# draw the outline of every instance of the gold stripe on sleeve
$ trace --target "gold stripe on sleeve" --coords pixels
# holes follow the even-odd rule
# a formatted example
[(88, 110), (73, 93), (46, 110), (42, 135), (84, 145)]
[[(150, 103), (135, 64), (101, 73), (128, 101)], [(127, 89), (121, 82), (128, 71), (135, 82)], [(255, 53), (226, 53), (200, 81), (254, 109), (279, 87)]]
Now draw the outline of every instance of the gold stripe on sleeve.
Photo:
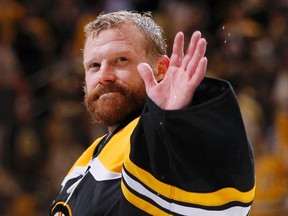
[(129, 202), (140, 209), (144, 210), (146, 212), (151, 215), (159, 215), (163, 216), (168, 215), (166, 216), (171, 215), (165, 212), (148, 202), (138, 197), (129, 191), (123, 182), (122, 180), (121, 185), (122, 191), (125, 197), (128, 198)]
[(241, 192), (235, 188), (227, 187), (214, 192), (204, 193), (199, 193), (186, 191), (182, 189), (166, 184), (158, 180), (149, 173), (134, 164), (131, 160), (127, 159), (128, 160), (123, 163), (128, 172), (132, 174), (136, 178), (138, 182), (140, 182), (149, 188), (153, 190), (155, 194), (160, 194), (165, 197), (171, 199), (182, 202), (190, 203), (205, 206), (221, 206), (231, 202), (236, 201), (249, 204), (253, 201), (255, 190), (255, 186), (250, 190), (246, 192)]

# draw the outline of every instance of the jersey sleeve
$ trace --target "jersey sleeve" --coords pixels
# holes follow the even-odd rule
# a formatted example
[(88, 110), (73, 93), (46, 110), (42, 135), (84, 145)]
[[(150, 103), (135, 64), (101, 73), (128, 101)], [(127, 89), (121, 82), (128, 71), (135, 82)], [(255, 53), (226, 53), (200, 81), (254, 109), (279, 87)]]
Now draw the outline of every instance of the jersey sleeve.
[(162, 110), (149, 99), (144, 109), (138, 124), (131, 137), (131, 149), (129, 157), (124, 163), (122, 189), (126, 199), (134, 205), (152, 215), (219, 215), (248, 215), (253, 200), (255, 187), (253, 154), (246, 134), (236, 96), (230, 84), (226, 81), (209, 78), (205, 78), (195, 93), (193, 100), (189, 107), (181, 110)]

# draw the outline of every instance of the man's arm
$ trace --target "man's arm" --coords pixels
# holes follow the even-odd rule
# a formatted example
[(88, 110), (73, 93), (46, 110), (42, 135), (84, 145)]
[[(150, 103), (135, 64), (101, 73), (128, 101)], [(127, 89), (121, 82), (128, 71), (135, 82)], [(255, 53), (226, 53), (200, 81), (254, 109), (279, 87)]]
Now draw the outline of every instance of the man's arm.
[[(131, 137), (131, 147), (129, 158), (124, 162), (123, 189), (126, 198), (137, 207), (153, 215), (165, 215), (162, 211), (176, 215), (225, 215), (246, 216), (249, 212), (254, 195), (255, 186), (253, 156), (250, 144), (247, 138), (241, 115), (235, 94), (230, 83), (221, 80), (205, 78), (195, 91), (193, 102), (181, 110), (164, 110), (148, 98), (147, 103), (142, 113), (138, 124)], [(135, 195), (142, 201), (136, 202)]]
[(164, 79), (159, 84), (154, 80), (152, 70), (145, 64), (140, 64), (138, 69), (145, 82), (148, 98), (138, 124), (131, 137), (131, 149), (129, 157), (124, 163), (122, 189), (126, 199), (138, 208), (152, 215), (163, 215), (167, 214), (180, 215), (225, 215), (246, 216), (250, 210), (254, 196), (255, 186), (253, 156), (250, 144), (247, 138), (237, 100), (231, 85), (226, 81), (207, 78), (203, 80), (206, 70), (207, 61), (204, 55), (207, 44), (198, 31), (193, 34), (186, 56), (182, 55), (183, 51), (183, 33), (178, 33), (175, 38), (173, 53), (171, 57), (171, 63)]

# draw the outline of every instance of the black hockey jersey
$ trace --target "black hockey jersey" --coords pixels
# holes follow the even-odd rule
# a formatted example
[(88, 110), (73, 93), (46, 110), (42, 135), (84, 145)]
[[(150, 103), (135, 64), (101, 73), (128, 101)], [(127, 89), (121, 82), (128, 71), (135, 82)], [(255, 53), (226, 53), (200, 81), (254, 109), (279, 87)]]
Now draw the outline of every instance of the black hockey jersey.
[[(254, 196), (255, 186), (253, 157), (252, 150), (246, 135), (237, 101), (231, 85), (225, 81), (209, 78), (205, 78), (194, 95), (192, 104), (187, 108), (180, 110), (162, 110), (148, 98), (145, 106), (140, 116), (119, 129), (109, 137), (104, 136), (96, 140), (83, 154), (77, 161), (64, 179), (60, 193), (54, 201), (50, 211), (50, 215), (96, 216), (169, 215), (213, 216), (217, 215), (238, 216), (245, 216), (249, 213)], [(97, 146), (105, 144), (101, 151), (97, 154)]]

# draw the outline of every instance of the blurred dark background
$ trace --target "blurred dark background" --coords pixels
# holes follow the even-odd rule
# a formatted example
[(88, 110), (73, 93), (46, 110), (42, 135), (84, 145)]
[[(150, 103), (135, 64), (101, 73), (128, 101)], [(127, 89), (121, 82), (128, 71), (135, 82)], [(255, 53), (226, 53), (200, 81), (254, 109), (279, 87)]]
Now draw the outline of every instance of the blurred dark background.
[(105, 133), (105, 128), (91, 122), (83, 104), (83, 72), (82, 65), (83, 25), (92, 20), (102, 11), (108, 12), (121, 9), (143, 11), (152, 11), (153, 18), (163, 27), (167, 40), (169, 54), (174, 36), (177, 31), (183, 31), (188, 40), (193, 31), (200, 30), (208, 42), (208, 76), (224, 78), (231, 82), (238, 96), (248, 135), (253, 145), (256, 165), (257, 183), (256, 196), (251, 216), (285, 216), (288, 212), (287, 174), (288, 170), (288, 0), (224, 0), (220, 1), (206, 0), (185, 0), (40, 0), (0, 0), (0, 173), (0, 216), (31, 216), (47, 215), (51, 202), (60, 189), (61, 182), (71, 166), (81, 153), (97, 137)]

